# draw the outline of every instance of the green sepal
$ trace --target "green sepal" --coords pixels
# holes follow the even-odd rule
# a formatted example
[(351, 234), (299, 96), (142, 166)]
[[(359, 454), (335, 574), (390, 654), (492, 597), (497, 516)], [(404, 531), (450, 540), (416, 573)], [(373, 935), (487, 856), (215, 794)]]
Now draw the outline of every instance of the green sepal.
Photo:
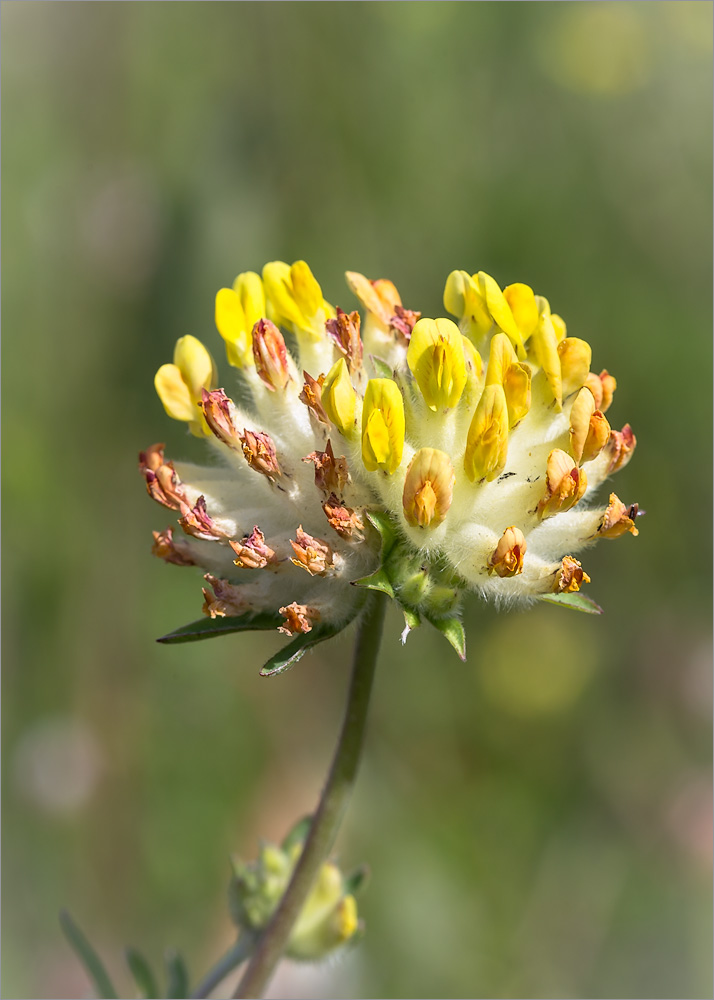
[(363, 864), (345, 877), (344, 884), (344, 894), (355, 895), (364, 890), (371, 876), (371, 871), (368, 865)]
[(342, 631), (347, 623), (336, 625), (323, 624), (314, 626), (309, 633), (300, 633), (290, 642), (266, 662), (260, 671), (260, 675), (265, 677), (277, 675), (284, 672), (300, 660), (306, 651), (312, 647), (332, 637)]
[(166, 997), (170, 1000), (179, 1000), (188, 996), (189, 990), (189, 977), (185, 962), (181, 955), (177, 952), (172, 950), (166, 953), (165, 958), (167, 973), (167, 986)]
[(374, 355), (368, 355), (377, 377), (382, 378), (392, 379), (394, 374), (393, 368), (386, 362), (382, 359)]
[(392, 549), (397, 539), (397, 532), (393, 523), (386, 513), (380, 510), (366, 510), (365, 513), (366, 518), (379, 534), (381, 538), (381, 560), (383, 564)]
[(425, 616), (436, 629), (442, 633), (455, 650), (462, 661), (466, 660), (466, 639), (463, 625), (459, 618), (455, 616), (438, 618), (429, 615), (425, 613)]
[(404, 644), (410, 633), (421, 625), (421, 619), (419, 613), (413, 609), (403, 606), (401, 606), (405, 621), (405, 628), (401, 637), (402, 643)]
[(387, 574), (383, 567), (381, 567), (371, 575), (352, 582), (354, 586), (380, 591), (386, 594), (394, 600), (395, 595), (394, 590)]
[(594, 614), (599, 615), (604, 613), (603, 609), (595, 602), (588, 597), (578, 592), (560, 593), (548, 594), (541, 597), (540, 600), (589, 614)]
[(283, 619), (279, 614), (272, 612), (262, 612), (236, 616), (217, 617), (215, 618), (205, 617), (181, 627), (156, 640), (158, 643), (169, 644), (186, 643), (239, 632), (273, 630), (283, 623)]
[(63, 910), (59, 916), (60, 924), (67, 939), (95, 987), (99, 996), (103, 1000), (117, 1000), (118, 994), (99, 956), (68, 912)]
[(311, 815), (307, 815), (296, 822), (280, 844), (283, 851), (288, 851), (296, 844), (304, 844), (311, 826), (313, 818)]
[(153, 1000), (159, 996), (159, 989), (151, 967), (143, 954), (133, 947), (129, 946), (125, 950), (125, 958), (141, 996), (147, 1000)]

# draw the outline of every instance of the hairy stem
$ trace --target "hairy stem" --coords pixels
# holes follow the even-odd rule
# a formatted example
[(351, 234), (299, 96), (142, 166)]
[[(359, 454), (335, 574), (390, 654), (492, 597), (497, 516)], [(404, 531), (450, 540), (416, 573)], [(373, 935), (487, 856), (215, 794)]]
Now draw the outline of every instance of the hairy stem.
[(331, 850), (354, 785), (364, 742), (366, 719), (386, 607), (386, 596), (376, 591), (369, 593), (365, 610), (359, 625), (354, 654), (351, 682), (343, 724), (329, 774), (300, 857), (288, 886), (271, 920), (258, 940), (255, 950), (235, 993), (234, 998), (252, 998), (256, 1000), (262, 996), (284, 952), (293, 927), (305, 902), (321, 866)]

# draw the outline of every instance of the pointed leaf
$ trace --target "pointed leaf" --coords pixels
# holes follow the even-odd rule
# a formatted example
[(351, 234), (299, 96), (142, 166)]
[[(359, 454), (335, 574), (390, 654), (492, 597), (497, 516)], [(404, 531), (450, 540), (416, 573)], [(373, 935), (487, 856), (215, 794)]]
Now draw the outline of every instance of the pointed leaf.
[(371, 575), (352, 582), (354, 586), (356, 586), (383, 592), (393, 599), (395, 595), (392, 585), (384, 569), (381, 567)]
[(141, 995), (146, 1000), (154, 1000), (160, 995), (157, 983), (150, 966), (143, 954), (133, 947), (126, 947), (125, 952), (125, 958)]
[(297, 821), (283, 840), (281, 845), (282, 851), (287, 851), (296, 844), (304, 844), (311, 826), (313, 817), (309, 815)]
[(397, 533), (394, 525), (386, 513), (380, 510), (366, 510), (365, 515), (370, 524), (377, 530), (381, 537), (381, 557), (383, 563), (397, 540)]
[(421, 625), (421, 620), (418, 612), (410, 608), (405, 607), (401, 605), (405, 621), (405, 627), (400, 636), (402, 645), (404, 645), (410, 633)]
[(102, 1000), (116, 1000), (118, 993), (113, 985), (99, 956), (68, 912), (63, 910), (59, 916), (61, 926), (65, 935), (95, 987)]
[(354, 895), (363, 890), (366, 886), (371, 876), (371, 871), (368, 865), (364, 864), (356, 869), (347, 876), (344, 881), (344, 893)]
[(461, 660), (466, 660), (466, 642), (465, 633), (462, 622), (456, 616), (441, 618), (437, 618), (426, 616), (433, 626), (442, 633), (457, 653)]
[(382, 359), (374, 355), (368, 355), (377, 377), (391, 379), (393, 378), (393, 368), (386, 362)]
[(220, 635), (224, 635), (239, 632), (277, 629), (284, 619), (278, 614), (269, 612), (230, 617), (203, 618), (181, 627), (155, 641), (166, 644), (175, 644), (196, 641)]
[(260, 672), (261, 676), (275, 676), (287, 670), (300, 660), (306, 651), (312, 647), (332, 637), (342, 631), (347, 623), (336, 625), (323, 624), (314, 626), (310, 632), (298, 635), (265, 663)]
[(540, 598), (543, 601), (586, 613), (599, 615), (604, 613), (602, 608), (598, 604), (588, 597), (578, 592), (569, 593), (551, 594), (545, 595)]
[(170, 1000), (181, 1000), (189, 995), (189, 977), (185, 962), (181, 955), (177, 952), (172, 950), (166, 953), (165, 957), (167, 973), (167, 986), (166, 997)]

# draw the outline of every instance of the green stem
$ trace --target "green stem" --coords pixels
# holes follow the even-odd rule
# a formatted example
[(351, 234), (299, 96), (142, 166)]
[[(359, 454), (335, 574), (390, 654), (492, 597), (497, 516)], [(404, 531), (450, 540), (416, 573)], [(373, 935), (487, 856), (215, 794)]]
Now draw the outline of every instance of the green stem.
[(331, 850), (354, 785), (364, 742), (366, 719), (387, 602), (386, 595), (370, 591), (359, 627), (355, 646), (351, 681), (344, 721), (329, 774), (299, 860), (289, 884), (271, 920), (260, 937), (252, 957), (233, 998), (261, 998), (285, 950), (293, 927), (302, 909), (320, 868)]
[(234, 946), (230, 949), (226, 953), (204, 977), (191, 994), (191, 1000), (208, 997), (227, 975), (244, 962), (252, 953), (255, 943), (254, 935), (244, 932)]

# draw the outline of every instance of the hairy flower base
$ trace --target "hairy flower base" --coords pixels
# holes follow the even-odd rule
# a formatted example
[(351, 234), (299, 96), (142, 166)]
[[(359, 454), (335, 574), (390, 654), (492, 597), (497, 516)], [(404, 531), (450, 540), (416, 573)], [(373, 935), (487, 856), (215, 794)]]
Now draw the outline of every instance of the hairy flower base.
[(161, 368), (155, 385), (167, 412), (211, 444), (215, 459), (206, 467), (166, 461), (160, 444), (139, 456), (149, 495), (177, 514), (183, 537), (155, 531), (153, 553), (175, 565), (197, 565), (206, 569), (204, 612), (213, 619), (268, 622), (294, 637), (290, 647), (299, 651), (344, 627), (360, 611), (366, 586), (386, 591), (403, 606), (408, 632), (426, 618), (440, 629), (463, 656), (463, 635), (457, 615), (463, 593), (469, 589), (500, 602), (544, 597), (588, 609), (578, 590), (589, 578), (574, 555), (601, 538), (636, 533), (637, 504), (626, 505), (613, 493), (606, 508), (592, 505), (596, 489), (630, 460), (636, 441), (629, 425), (613, 431), (607, 417), (617, 383), (607, 370), (591, 372), (591, 348), (584, 340), (568, 336), (565, 324), (526, 284), (501, 287), (486, 273), (453, 272), (447, 280), (443, 303), (456, 319), (429, 318), (404, 307), (393, 283), (348, 272), (346, 281), (365, 312), (332, 308), (305, 262), (265, 266), (262, 277), (249, 271), (216, 296), (216, 322), (237, 375), (234, 393), (217, 387), (216, 365), (202, 343), (188, 336), (178, 342), (173, 364)]

